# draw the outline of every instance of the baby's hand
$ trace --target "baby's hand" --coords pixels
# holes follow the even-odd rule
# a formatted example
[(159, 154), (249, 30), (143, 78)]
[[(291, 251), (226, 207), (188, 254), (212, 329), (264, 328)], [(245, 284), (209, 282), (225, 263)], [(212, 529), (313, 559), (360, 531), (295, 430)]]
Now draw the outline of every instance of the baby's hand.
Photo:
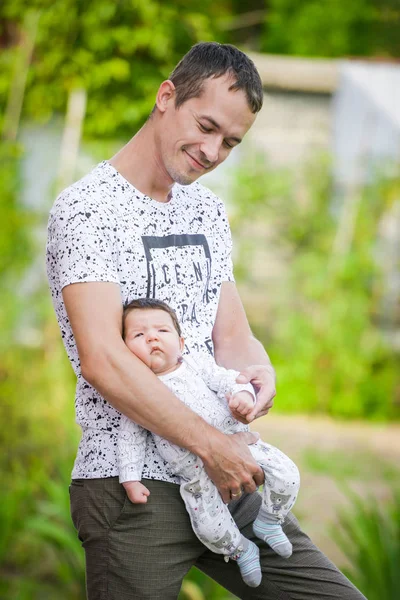
[(150, 492), (141, 482), (137, 481), (127, 481), (122, 484), (125, 489), (129, 499), (133, 503), (147, 503), (147, 498), (150, 494)]
[(238, 413), (245, 419), (241, 422), (247, 422), (246, 417), (251, 411), (254, 407), (254, 398), (250, 392), (246, 391), (242, 391), (232, 396), (228, 397), (228, 405), (232, 412)]

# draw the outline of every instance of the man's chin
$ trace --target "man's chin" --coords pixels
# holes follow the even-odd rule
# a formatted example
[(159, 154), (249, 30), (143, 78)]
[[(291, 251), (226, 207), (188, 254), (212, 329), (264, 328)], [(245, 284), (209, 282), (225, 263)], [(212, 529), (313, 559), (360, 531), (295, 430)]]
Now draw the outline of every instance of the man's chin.
[(178, 185), (186, 186), (190, 185), (200, 177), (200, 175), (191, 177), (182, 175), (180, 176), (179, 176), (174, 179), (175, 183), (180, 184)]
[(202, 175), (193, 173), (192, 175), (187, 174), (189, 173), (184, 173), (176, 171), (171, 169), (170, 171), (169, 169), (169, 174), (172, 180), (176, 183), (183, 186), (187, 186), (192, 184), (195, 181)]

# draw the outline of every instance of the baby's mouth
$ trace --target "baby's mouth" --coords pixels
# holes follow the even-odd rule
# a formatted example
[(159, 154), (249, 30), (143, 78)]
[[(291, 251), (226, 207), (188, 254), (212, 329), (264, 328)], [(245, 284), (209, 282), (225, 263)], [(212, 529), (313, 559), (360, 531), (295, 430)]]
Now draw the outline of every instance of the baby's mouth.
[(151, 354), (152, 354), (156, 352), (162, 352), (162, 350), (158, 347), (154, 347), (153, 349), (152, 347)]

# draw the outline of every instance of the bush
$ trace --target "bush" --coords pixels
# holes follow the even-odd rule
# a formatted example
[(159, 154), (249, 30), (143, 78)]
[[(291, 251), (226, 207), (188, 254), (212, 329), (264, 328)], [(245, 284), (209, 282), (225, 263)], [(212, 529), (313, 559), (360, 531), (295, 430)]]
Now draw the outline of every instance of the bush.
[(398, 600), (400, 592), (400, 490), (395, 490), (391, 501), (387, 506), (371, 496), (365, 499), (350, 492), (351, 507), (340, 514), (339, 521), (339, 530), (336, 526), (332, 533), (352, 566), (344, 571), (349, 578), (364, 594), (370, 600)]
[(261, 156), (244, 164), (233, 183), (232, 192), (231, 221), (235, 244), (235, 273), (254, 332), (264, 343), (277, 370), (279, 401), (275, 406), (282, 411), (322, 413), (343, 417), (377, 419), (392, 419), (400, 417), (399, 388), (400, 357), (391, 344), (386, 332), (400, 327), (395, 315), (389, 315), (385, 309), (385, 290), (391, 283), (384, 279), (385, 255), (377, 257), (377, 248), (382, 239), (380, 224), (400, 192), (400, 179), (397, 175), (382, 177), (352, 195), (333, 198), (329, 161), (322, 159), (308, 166), (300, 177), (285, 170), (270, 169)]

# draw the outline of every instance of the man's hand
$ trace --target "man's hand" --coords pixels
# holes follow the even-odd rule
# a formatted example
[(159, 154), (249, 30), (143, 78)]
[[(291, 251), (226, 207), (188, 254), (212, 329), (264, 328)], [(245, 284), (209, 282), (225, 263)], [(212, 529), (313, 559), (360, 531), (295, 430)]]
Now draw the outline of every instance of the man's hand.
[(248, 445), (256, 442), (259, 438), (258, 434), (251, 432), (242, 432), (237, 434), (227, 435), (213, 439), (212, 446), (206, 456), (202, 456), (203, 462), (207, 473), (217, 487), (225, 503), (229, 503), (233, 499), (240, 496), (244, 490), (244, 492), (252, 493), (264, 482), (264, 474), (260, 466), (256, 463), (249, 450)]
[(275, 378), (275, 373), (272, 365), (254, 365), (243, 369), (235, 382), (242, 384), (251, 383), (255, 389), (256, 393), (256, 402), (251, 410), (244, 419), (242, 414), (233, 407), (231, 409), (233, 416), (238, 420), (244, 423), (249, 423), (258, 418), (267, 414), (273, 405), (273, 399), (276, 395)]

